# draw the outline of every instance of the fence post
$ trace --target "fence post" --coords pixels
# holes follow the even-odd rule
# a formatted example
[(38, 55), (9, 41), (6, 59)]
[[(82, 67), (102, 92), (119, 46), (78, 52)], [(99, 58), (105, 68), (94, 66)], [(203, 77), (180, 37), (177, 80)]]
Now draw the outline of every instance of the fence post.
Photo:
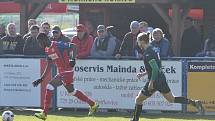
[[(187, 59), (182, 59), (182, 96), (187, 97), (187, 79), (188, 67), (188, 63)], [(182, 107), (182, 112), (185, 113), (187, 112), (187, 105), (183, 104)]]

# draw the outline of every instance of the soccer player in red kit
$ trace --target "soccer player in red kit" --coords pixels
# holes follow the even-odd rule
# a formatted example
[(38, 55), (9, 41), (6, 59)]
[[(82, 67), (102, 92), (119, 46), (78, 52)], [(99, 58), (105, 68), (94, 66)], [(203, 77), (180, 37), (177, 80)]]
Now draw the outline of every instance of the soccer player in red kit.
[(48, 58), (48, 62), (44, 71), (40, 79), (38, 79), (32, 83), (34, 87), (35, 87), (43, 81), (47, 73), (51, 66), (51, 62), (55, 64), (58, 70), (58, 74), (47, 84), (45, 97), (43, 111), (39, 113), (35, 113), (35, 116), (40, 119), (45, 120), (46, 120), (48, 111), (52, 96), (53, 90), (59, 86), (62, 85), (64, 86), (69, 94), (70, 95), (74, 96), (90, 105), (88, 116), (92, 116), (96, 111), (99, 106), (96, 102), (87, 97), (84, 93), (79, 90), (75, 89), (73, 83), (73, 70), (72, 70), (75, 65), (75, 60), (77, 52), (77, 48), (74, 44), (70, 43), (58, 42), (53, 41), (51, 42), (48, 38), (48, 36), (44, 33), (40, 33), (37, 37), (38, 42), (41, 47), (45, 49), (45, 53), (47, 54)]

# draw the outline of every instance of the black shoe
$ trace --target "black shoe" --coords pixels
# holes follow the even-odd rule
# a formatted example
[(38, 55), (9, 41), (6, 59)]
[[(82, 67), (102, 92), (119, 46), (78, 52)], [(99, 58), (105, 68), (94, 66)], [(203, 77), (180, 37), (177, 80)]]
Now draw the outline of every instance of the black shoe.
[(195, 100), (195, 106), (198, 110), (198, 112), (200, 115), (204, 115), (205, 111), (203, 106), (202, 105), (201, 101), (197, 100)]

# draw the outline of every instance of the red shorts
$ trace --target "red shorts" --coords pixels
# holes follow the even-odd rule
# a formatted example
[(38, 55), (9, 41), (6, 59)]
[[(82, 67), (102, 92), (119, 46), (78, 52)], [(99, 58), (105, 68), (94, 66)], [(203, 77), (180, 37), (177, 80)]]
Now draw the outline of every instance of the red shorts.
[(62, 81), (64, 85), (72, 84), (73, 82), (73, 76), (74, 72), (72, 71), (63, 71), (65, 72), (61, 72), (56, 75), (59, 79), (60, 77), (61, 82)]

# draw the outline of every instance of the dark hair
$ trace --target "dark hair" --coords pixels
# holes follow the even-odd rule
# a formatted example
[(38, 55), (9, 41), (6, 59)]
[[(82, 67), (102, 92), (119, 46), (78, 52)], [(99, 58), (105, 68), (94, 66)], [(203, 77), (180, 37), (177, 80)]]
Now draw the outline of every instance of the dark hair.
[(39, 33), (36, 38), (38, 41), (39, 42), (43, 41), (46, 40), (44, 41), (49, 40), (48, 36), (44, 33)]
[(107, 25), (106, 30), (109, 34), (111, 34), (116, 37), (117, 37), (117, 28), (113, 26), (108, 26)]
[(51, 27), (49, 23), (47, 22), (43, 22), (41, 25), (41, 26), (45, 25), (49, 25), (47, 26)]
[(107, 26), (106, 29), (106, 31), (111, 33), (115, 33), (115, 31), (114, 26)]
[(30, 30), (35, 30), (39, 31), (39, 26), (35, 25), (34, 25), (30, 27)]

